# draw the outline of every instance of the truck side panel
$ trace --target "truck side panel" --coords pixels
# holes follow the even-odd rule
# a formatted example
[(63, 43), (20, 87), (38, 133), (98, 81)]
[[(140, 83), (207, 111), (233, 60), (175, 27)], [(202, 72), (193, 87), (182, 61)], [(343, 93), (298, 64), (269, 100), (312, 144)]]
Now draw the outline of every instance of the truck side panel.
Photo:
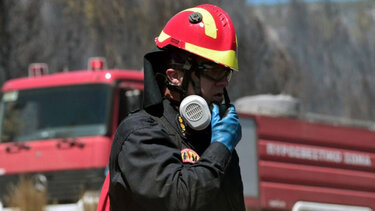
[(306, 201), (368, 207), (375, 211), (375, 132), (362, 129), (336, 126), (306, 122), (301, 120), (260, 116), (256, 116), (259, 168), (260, 203), (262, 208), (270, 209), (291, 210), (295, 203), (299, 201)]

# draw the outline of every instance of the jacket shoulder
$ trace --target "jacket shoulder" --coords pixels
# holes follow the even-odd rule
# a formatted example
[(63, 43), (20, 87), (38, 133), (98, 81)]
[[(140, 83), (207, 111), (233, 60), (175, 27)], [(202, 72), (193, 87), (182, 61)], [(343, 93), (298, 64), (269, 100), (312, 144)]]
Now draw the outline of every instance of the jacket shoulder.
[(157, 126), (158, 122), (149, 114), (143, 110), (138, 111), (130, 114), (122, 121), (117, 129), (118, 136), (119, 135), (124, 135), (124, 133), (132, 131), (143, 128)]
[(133, 137), (132, 142), (137, 145), (140, 144), (141, 139), (140, 136), (140, 131), (142, 131), (142, 137), (148, 137), (151, 132), (158, 131), (164, 134), (164, 130), (161, 125), (158, 124), (149, 114), (141, 110), (130, 114), (121, 122), (116, 131), (112, 145), (111, 154), (111, 162), (117, 160), (118, 153), (122, 150), (122, 146), (126, 140), (128, 140), (129, 136), (133, 134), (137, 134), (137, 138)]

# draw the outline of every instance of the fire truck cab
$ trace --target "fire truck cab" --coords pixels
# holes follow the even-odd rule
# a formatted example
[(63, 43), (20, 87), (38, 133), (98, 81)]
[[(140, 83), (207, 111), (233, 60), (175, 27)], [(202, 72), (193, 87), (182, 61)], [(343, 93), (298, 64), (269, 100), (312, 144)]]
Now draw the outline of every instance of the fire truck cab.
[(0, 112), (0, 201), (5, 208), (9, 205), (7, 199), (10, 184), (15, 185), (21, 175), (27, 175), (37, 182), (40, 188), (47, 188), (48, 202), (56, 204), (64, 204), (75, 203), (80, 200), (85, 193), (92, 190), (99, 191), (103, 182), (111, 148), (112, 139), (119, 123), (129, 112), (140, 107), (143, 90), (143, 72), (134, 70), (107, 69), (105, 59), (101, 58), (94, 58), (89, 61), (88, 70), (81, 70), (48, 74), (48, 67), (44, 64), (32, 64), (29, 68), (29, 77), (10, 80), (3, 85)]
[[(87, 70), (83, 70), (48, 74), (48, 67), (44, 64), (32, 64), (29, 68), (29, 78), (12, 79), (4, 84), (2, 90), (3, 94), (0, 106), (0, 211), (9, 208), (8, 195), (9, 185), (16, 184), (21, 174), (33, 178), (36, 187), (47, 190), (48, 203), (65, 206), (59, 210), (83, 210), (82, 205), (86, 199), (97, 202), (97, 198), (93, 200), (86, 193), (100, 190), (104, 180), (113, 137), (118, 124), (131, 111), (140, 107), (143, 90), (143, 75), (142, 71), (107, 69), (104, 58), (95, 58), (90, 60)], [(242, 140), (236, 148), (239, 156), (247, 211), (375, 211), (375, 123), (337, 119), (298, 113), (298, 103), (283, 99), (253, 99), (243, 98), (235, 102), (242, 126)], [(57, 210), (53, 205), (49, 205), (47, 211)]]

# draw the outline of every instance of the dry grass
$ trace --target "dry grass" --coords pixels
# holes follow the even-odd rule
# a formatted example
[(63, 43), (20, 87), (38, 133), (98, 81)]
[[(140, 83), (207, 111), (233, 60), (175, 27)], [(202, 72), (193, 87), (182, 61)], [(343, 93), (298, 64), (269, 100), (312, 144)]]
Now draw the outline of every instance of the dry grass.
[[(46, 191), (42, 191), (37, 189), (33, 179), (25, 176), (21, 176), (17, 184), (9, 186), (9, 193), (6, 200), (9, 207), (13, 207), (12, 211), (45, 211), (47, 204), (47, 195)], [(84, 203), (80, 204), (78, 210), (91, 211), (95, 211), (98, 204), (98, 200), (99, 194), (97, 191), (88, 191), (83, 195)]]
[(34, 185), (32, 180), (22, 176), (19, 181), (18, 184), (10, 187), (9, 200), (9, 204), (11, 207), (15, 207), (19, 208), (16, 210), (25, 211), (44, 211), (44, 208), (47, 203), (47, 199), (45, 191), (40, 191), (36, 189)]
[(97, 191), (87, 191), (83, 197), (85, 200), (84, 199), (83, 210), (86, 211), (96, 211), (96, 209), (98, 205), (99, 196)]

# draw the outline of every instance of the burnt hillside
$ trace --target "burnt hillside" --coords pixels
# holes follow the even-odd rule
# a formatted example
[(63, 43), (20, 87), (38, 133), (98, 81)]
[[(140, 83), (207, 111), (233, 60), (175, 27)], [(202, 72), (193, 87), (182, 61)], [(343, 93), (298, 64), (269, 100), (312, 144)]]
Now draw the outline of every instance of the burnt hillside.
[(306, 4), (298, 1), (292, 1), (291, 3), (274, 6), (260, 6), (256, 8), (256, 14), (265, 26), (271, 41), (281, 47), (292, 60), (298, 74), (298, 83), (293, 84), (292, 90), (284, 90), (301, 99), (302, 109), (306, 111), (358, 119), (375, 120), (375, 112), (372, 108), (375, 101), (375, 65), (375, 39), (374, 35), (375, 25), (375, 1), (348, 2), (334, 3), (327, 2)]

